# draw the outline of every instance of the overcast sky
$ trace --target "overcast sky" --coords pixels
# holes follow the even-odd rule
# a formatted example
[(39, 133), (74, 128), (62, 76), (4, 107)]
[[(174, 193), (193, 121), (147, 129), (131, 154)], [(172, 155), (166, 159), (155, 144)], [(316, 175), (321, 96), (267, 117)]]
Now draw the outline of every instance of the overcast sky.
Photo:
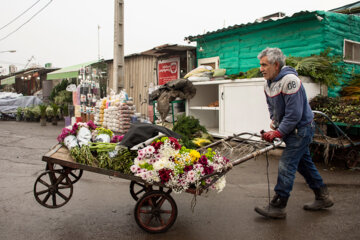
[[(101, 58), (108, 59), (113, 59), (114, 0), (1, 0), (0, 19), (0, 66), (7, 68), (9, 64), (15, 64), (19, 70), (25, 67), (29, 60), (42, 66), (46, 63), (52, 63), (53, 67), (64, 67), (98, 59), (99, 49)], [(300, 11), (328, 10), (355, 2), (355, 0), (303, 0), (299, 1), (279, 0), (266, 1), (210, 0), (124, 0), (125, 9), (124, 13), (125, 21), (125, 55), (141, 52), (166, 43), (187, 45), (183, 38), (192, 35), (196, 35), (234, 25), (254, 22), (257, 18), (277, 12), (283, 12), (288, 16)], [(2, 52), (8, 50), (16, 50), (16, 53)], [(35, 6), (22, 15), (21, 14), (33, 5)], [(36, 16), (31, 18), (38, 12)]]

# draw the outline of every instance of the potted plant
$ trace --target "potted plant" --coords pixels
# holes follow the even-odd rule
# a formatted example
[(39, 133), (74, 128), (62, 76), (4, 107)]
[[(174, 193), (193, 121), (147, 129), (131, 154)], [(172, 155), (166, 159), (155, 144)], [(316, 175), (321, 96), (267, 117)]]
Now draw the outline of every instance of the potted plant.
[(17, 109), (16, 117), (16, 121), (21, 121), (22, 119), (23, 112), (23, 108), (19, 107)]
[(43, 104), (41, 104), (39, 105), (40, 113), (40, 125), (42, 126), (46, 126), (46, 113), (47, 105)]
[(52, 123), (53, 125), (57, 125), (57, 119), (59, 106), (57, 104), (53, 103), (52, 102), (51, 106), (53, 110), (53, 114)]
[(68, 109), (68, 105), (66, 104), (65, 103), (62, 107), (63, 114), (65, 123), (65, 127), (69, 126), (70, 124), (71, 126), (71, 119)]

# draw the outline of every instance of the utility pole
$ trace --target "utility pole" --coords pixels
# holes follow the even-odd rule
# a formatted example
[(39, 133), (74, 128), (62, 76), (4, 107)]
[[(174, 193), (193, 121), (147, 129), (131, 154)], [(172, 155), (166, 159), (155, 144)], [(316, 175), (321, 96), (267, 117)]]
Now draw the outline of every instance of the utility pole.
[(98, 25), (98, 61), (100, 61), (100, 25)]
[(124, 0), (114, 0), (115, 4), (114, 9), (115, 9), (114, 20), (114, 46), (113, 69), (113, 84), (112, 88), (117, 94), (124, 85)]

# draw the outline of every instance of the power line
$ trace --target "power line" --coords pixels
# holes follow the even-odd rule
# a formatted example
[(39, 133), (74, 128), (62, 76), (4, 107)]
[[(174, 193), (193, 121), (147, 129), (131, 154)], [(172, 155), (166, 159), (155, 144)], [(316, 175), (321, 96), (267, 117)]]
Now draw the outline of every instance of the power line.
[(0, 40), (1, 41), (5, 39), (11, 35), (16, 32), (22, 27), (30, 21), (38, 14), (48, 6), (53, 0), (50, 0), (46, 5), (37, 12), (28, 20), (24, 23), (18, 27), (18, 28), (11, 32), (9, 34), (2, 38)]
[(27, 12), (28, 11), (37, 4), (40, 0), (39, 0), (36, 2), (31, 6), (23, 12), (18, 16), (8, 23), (2, 27), (0, 29), (1, 30), (6, 27), (12, 23)]
[(10, 64), (11, 65), (12, 64), (25, 66), (27, 64), (21, 63), (12, 62), (0, 60), (0, 63), (5, 64)]

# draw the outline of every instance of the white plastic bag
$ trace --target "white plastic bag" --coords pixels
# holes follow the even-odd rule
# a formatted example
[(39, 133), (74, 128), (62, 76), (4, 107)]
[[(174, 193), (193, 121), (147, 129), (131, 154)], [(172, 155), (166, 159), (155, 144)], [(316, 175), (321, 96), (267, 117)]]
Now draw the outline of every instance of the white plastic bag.
[(84, 145), (88, 145), (91, 139), (91, 131), (89, 129), (85, 127), (81, 127), (80, 130), (79, 130), (77, 135), (77, 139), (79, 143), (80, 147)]
[(77, 138), (73, 135), (68, 135), (70, 136), (65, 137), (64, 141), (64, 145), (70, 150), (74, 147), (80, 146), (78, 144)]
[(99, 142), (110, 143), (110, 139), (111, 140), (109, 135), (107, 134), (100, 134), (96, 136), (95, 141), (95, 142)]

